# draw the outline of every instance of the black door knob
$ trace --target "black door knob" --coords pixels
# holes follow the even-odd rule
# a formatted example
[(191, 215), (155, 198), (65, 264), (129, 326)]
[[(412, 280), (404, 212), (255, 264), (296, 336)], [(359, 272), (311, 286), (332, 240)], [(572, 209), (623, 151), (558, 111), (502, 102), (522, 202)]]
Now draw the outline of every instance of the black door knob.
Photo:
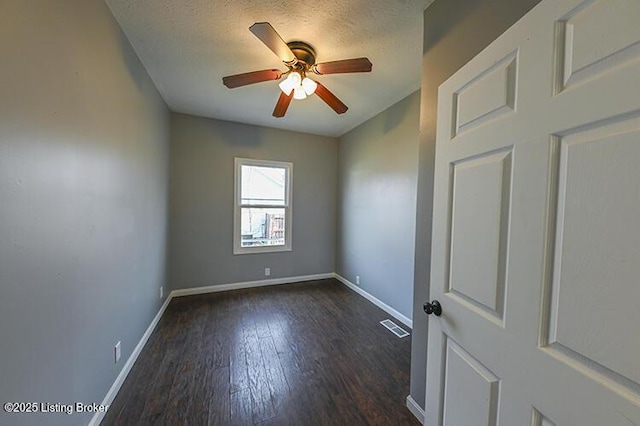
[(441, 316), (442, 312), (442, 308), (438, 300), (433, 300), (431, 303), (427, 302), (423, 305), (423, 309), (426, 314), (429, 315), (433, 314), (437, 316)]

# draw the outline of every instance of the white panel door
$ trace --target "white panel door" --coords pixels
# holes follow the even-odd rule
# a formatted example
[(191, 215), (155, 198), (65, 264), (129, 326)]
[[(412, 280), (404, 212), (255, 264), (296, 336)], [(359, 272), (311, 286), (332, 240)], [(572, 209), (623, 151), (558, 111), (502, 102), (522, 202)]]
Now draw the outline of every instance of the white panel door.
[(430, 315), (425, 424), (431, 426), (640, 426), (640, 0), (545, 0), (439, 88), (430, 298), (441, 303), (442, 316)]

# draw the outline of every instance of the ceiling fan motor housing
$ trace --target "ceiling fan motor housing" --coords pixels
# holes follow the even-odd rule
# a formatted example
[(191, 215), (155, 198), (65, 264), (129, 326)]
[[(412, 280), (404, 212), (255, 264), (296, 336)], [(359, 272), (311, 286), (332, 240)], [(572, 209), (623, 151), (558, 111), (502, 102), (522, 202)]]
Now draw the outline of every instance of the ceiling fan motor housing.
[(307, 43), (300, 41), (294, 41), (286, 43), (287, 45), (299, 61), (303, 63), (305, 71), (315, 64), (316, 59), (316, 55), (315, 51), (313, 47)]

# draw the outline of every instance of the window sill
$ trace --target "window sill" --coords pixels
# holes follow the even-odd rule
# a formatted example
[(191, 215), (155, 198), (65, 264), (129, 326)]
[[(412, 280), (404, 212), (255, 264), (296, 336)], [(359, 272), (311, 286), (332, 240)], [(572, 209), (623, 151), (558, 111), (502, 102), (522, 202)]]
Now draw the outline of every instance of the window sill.
[(292, 251), (291, 246), (270, 246), (248, 247), (235, 247), (233, 251), (234, 255), (259, 254)]

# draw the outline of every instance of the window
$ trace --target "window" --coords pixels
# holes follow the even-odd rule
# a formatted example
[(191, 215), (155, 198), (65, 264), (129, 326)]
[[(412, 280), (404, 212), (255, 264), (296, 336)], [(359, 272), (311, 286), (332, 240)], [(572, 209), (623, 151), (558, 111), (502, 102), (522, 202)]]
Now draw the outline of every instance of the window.
[(235, 195), (234, 218), (234, 254), (240, 254), (259, 253), (291, 250), (291, 197), (292, 163), (272, 161), (235, 158)]

